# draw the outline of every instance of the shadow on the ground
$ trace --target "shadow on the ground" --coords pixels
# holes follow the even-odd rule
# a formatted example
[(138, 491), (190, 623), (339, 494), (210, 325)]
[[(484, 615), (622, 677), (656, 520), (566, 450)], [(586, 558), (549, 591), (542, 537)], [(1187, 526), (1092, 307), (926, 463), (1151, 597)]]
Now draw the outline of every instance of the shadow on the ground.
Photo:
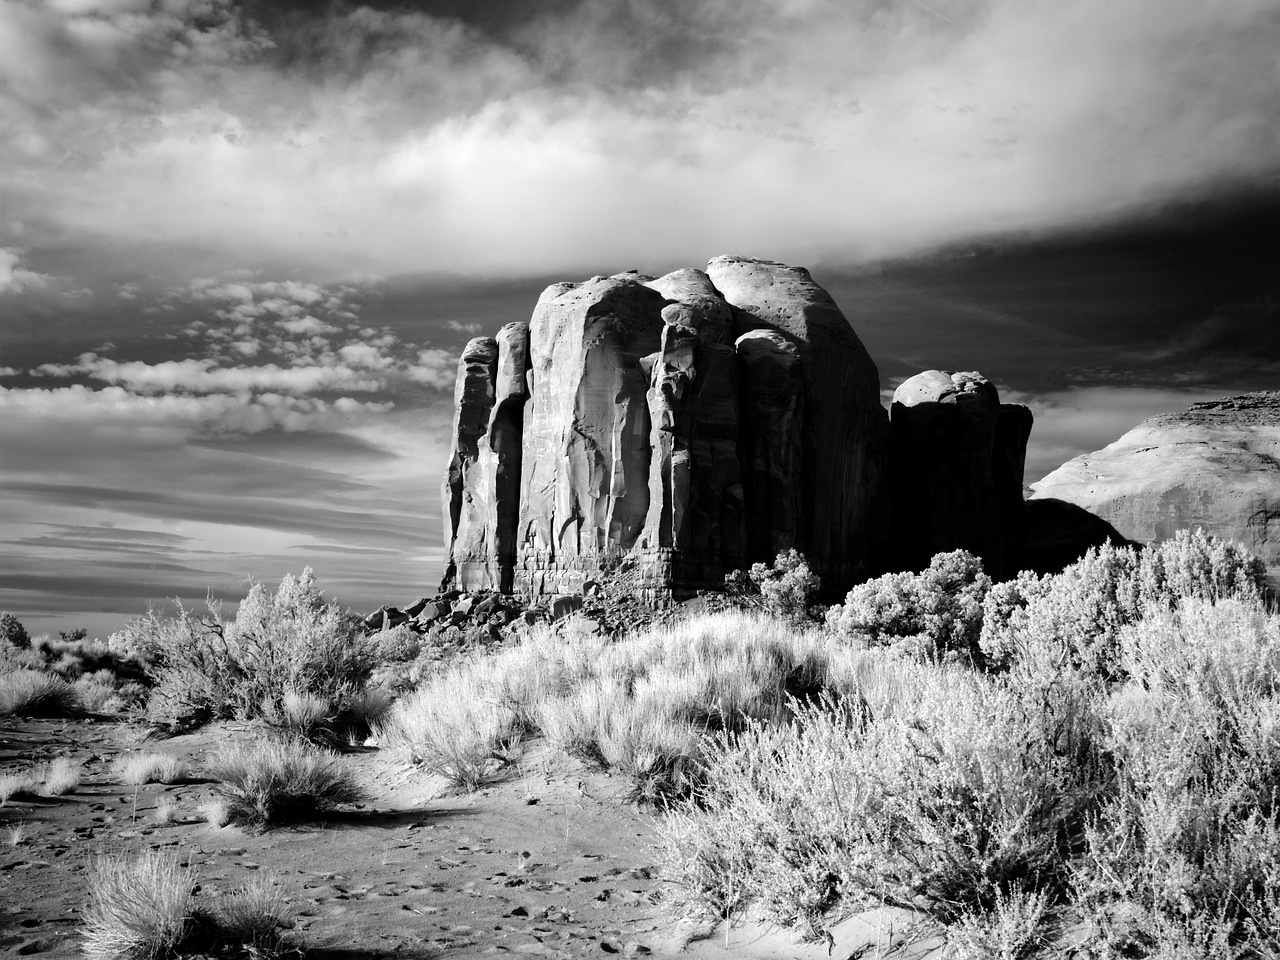
[(388, 828), (420, 826), (424, 827), (443, 820), (472, 817), (477, 814), (473, 808), (459, 807), (409, 810), (366, 810), (332, 811), (325, 814), (323, 824), (328, 827), (351, 828), (380, 827)]

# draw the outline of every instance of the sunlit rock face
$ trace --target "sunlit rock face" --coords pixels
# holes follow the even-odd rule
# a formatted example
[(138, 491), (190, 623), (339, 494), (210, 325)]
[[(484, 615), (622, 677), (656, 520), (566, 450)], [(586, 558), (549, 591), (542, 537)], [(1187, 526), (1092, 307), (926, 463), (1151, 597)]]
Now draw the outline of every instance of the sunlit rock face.
[(931, 369), (907, 380), (896, 389), (890, 413), (893, 433), (892, 477), (895, 557), (894, 567), (911, 570), (923, 569), (935, 553), (963, 548), (983, 558), (986, 571), (997, 580), (1015, 576), (1022, 564), (1026, 530), (1022, 488), (1026, 448), (1032, 425), (1032, 413), (1025, 405), (1001, 404), (996, 387), (977, 372), (951, 373)]
[(1033, 485), (1032, 500), (1054, 499), (1074, 504), (1108, 523), (1124, 538), (1146, 544), (1163, 541), (1179, 530), (1201, 528), (1211, 535), (1241, 542), (1265, 562), (1273, 585), (1280, 585), (1280, 393), (1267, 391), (1196, 404), (1181, 413), (1164, 414), (1148, 419), (1102, 450), (1074, 458)]
[[(902, 428), (893, 427), (880, 400), (878, 371), (838, 306), (804, 269), (767, 261), (720, 256), (704, 270), (681, 269), (658, 279), (632, 273), (552, 285), (541, 295), (528, 324), (508, 324), (495, 340), (473, 341), (464, 354), (456, 397), (454, 450), (445, 487), (449, 586), (540, 594), (571, 593), (625, 563), (631, 582), (651, 600), (668, 599), (723, 585), (724, 574), (794, 547), (804, 553), (832, 596), (906, 558), (923, 567), (936, 550), (968, 546), (1004, 567), (1018, 554), (1022, 467), (1031, 414), (999, 403), (994, 387), (976, 375), (924, 374), (921, 388), (904, 386)], [(934, 505), (939, 497), (966, 516), (962, 525), (944, 523)], [(890, 495), (891, 480), (909, 479), (909, 496)], [(892, 547), (904, 535), (913, 539), (910, 551)], [(895, 510), (907, 526), (895, 531)]]

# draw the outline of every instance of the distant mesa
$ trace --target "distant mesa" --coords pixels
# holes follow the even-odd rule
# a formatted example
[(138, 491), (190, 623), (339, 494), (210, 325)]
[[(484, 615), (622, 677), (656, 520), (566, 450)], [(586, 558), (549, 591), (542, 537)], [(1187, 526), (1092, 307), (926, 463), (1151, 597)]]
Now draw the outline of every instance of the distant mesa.
[(1280, 587), (1280, 392), (1260, 392), (1191, 405), (1185, 412), (1153, 416), (1103, 449), (1071, 460), (1035, 484), (1028, 508), (1053, 500), (1066, 502), (1099, 518), (1128, 540), (1150, 545), (1170, 538), (1178, 530), (1199, 528), (1216, 537), (1238, 541), (1266, 563), (1272, 585)]
[(977, 373), (923, 372), (898, 388), (891, 415), (881, 406), (879, 371), (838, 306), (802, 267), (739, 257), (717, 257), (704, 270), (682, 269), (657, 279), (633, 272), (550, 286), (542, 293), (528, 323), (509, 323), (494, 338), (472, 339), (459, 361), (451, 452), (442, 492), (448, 553), (444, 586), (538, 595), (570, 593), (626, 564), (645, 598), (659, 602), (722, 586), (724, 574), (794, 547), (804, 553), (831, 597), (883, 570), (924, 566), (937, 551), (964, 548), (980, 555), (994, 577), (1010, 577), (1022, 566), (1026, 519), (1020, 490), (1032, 415), (1026, 407), (1000, 403), (995, 386)]

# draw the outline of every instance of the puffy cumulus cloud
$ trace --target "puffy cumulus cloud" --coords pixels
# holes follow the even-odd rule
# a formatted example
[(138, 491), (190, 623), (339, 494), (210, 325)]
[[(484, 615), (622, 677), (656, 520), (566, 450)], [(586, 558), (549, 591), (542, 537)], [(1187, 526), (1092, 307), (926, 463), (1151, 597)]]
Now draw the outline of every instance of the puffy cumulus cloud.
[(1172, 5), (1156, 0), (946, 0), (849, 4), (831, 0), (690, 4), (656, 0), (546, 7), (539, 3), (491, 32), (420, 13), (345, 7), (323, 16), (280, 18), (269, 30), (246, 19), (229, 0), (5, 2), (0, 7), (0, 119), (13, 133), (0, 148), (0, 199), (47, 237), (107, 235), (131, 244), (171, 243), (202, 251), (220, 265), (294, 262), (331, 276), (359, 271), (532, 272), (584, 269), (636, 259), (696, 262), (712, 251), (758, 252), (787, 259), (836, 261), (908, 252), (975, 235), (1089, 225), (1182, 195), (1267, 180), (1280, 165), (1279, 24), (1275, 0), (1222, 0)]
[(20, 256), (14, 251), (0, 248), (0, 294), (21, 292), (31, 290), (44, 290), (52, 278), (18, 266)]

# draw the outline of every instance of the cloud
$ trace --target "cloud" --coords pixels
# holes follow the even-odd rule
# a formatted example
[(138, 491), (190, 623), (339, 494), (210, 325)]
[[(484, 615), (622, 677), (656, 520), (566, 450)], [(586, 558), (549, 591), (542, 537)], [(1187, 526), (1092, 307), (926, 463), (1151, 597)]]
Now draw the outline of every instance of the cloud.
[(1156, 0), (939, 0), (929, 5), (806, 0), (686, 5), (660, 0), (544, 8), (491, 32), (419, 13), (352, 7), (323, 16), (283, 18), (267, 33), (225, 0), (177, 0), (144, 8), (121, 2), (0, 6), (0, 117), (15, 133), (0, 150), (0, 198), (43, 239), (104, 237), (135, 246), (165, 244), (218, 265), (292, 264), (326, 277), (366, 272), (531, 273), (645, 262), (699, 262), (710, 253), (741, 252), (828, 262), (907, 253), (972, 236), (1088, 225), (1197, 192), (1267, 181), (1280, 165), (1280, 111), (1275, 0), (1226, 0), (1172, 5)]
[(14, 251), (0, 248), (0, 294), (11, 293), (18, 293), (31, 290), (45, 290), (53, 278), (19, 267), (19, 254)]

